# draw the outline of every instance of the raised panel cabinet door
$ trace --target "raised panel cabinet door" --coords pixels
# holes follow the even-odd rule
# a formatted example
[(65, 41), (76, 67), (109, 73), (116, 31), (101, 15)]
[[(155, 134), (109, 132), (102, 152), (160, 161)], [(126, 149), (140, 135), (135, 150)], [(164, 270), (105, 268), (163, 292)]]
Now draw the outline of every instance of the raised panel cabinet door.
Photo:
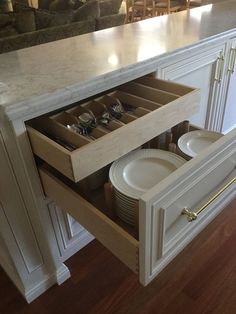
[(74, 218), (64, 211), (62, 211), (55, 203), (50, 203), (49, 206), (50, 215), (54, 229), (62, 261), (65, 261), (75, 253), (81, 249), (86, 245), (92, 240), (94, 239), (92, 235), (87, 232)]
[(176, 62), (176, 58), (168, 61), (160, 66), (157, 72), (159, 77), (163, 79), (172, 80), (176, 82), (197, 88), (200, 88), (201, 92), (201, 100), (200, 109), (198, 113), (190, 117), (190, 122), (200, 127), (212, 130), (219, 131), (220, 129), (217, 124), (218, 112), (220, 105), (219, 101), (221, 92), (222, 80), (224, 68), (224, 58), (226, 46), (224, 43), (213, 48), (203, 51), (198, 51), (198, 53), (192, 55), (188, 52), (182, 54)]
[(222, 124), (222, 132), (225, 133), (229, 132), (231, 130), (236, 127), (236, 64), (235, 66), (236, 60), (236, 38), (235, 37), (230, 43), (228, 54), (227, 66), (226, 75), (226, 79), (227, 79), (225, 88), (224, 113)]

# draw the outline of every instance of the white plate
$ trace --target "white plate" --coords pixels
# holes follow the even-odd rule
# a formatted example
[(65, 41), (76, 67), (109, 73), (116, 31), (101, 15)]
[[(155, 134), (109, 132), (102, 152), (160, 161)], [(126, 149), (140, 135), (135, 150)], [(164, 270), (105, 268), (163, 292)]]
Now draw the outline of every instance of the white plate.
[(192, 131), (185, 134), (179, 138), (178, 142), (178, 146), (182, 152), (191, 157), (194, 157), (201, 152), (210, 145), (224, 135), (221, 134), (216, 132), (215, 132), (204, 130), (195, 130), (197, 131)]
[(116, 199), (116, 204), (120, 207), (124, 208), (130, 211), (134, 211), (135, 209), (136, 208), (137, 208), (136, 204), (128, 204), (125, 202), (121, 201), (118, 199)]
[(118, 207), (123, 209), (127, 211), (128, 212), (132, 213), (136, 211), (135, 210), (137, 209), (137, 206), (128, 204), (119, 200), (120, 199), (116, 199), (115, 202)]
[(136, 225), (135, 224), (135, 223), (134, 219), (130, 219), (120, 213), (117, 213), (117, 216), (123, 221), (132, 226)]
[(110, 180), (116, 190), (125, 195), (131, 198), (137, 199), (147, 191), (165, 178), (179, 167), (183, 165), (186, 161), (181, 157), (173, 153), (162, 150), (154, 149), (141, 149), (143, 150), (134, 151), (130, 153), (122, 158), (114, 162), (111, 167), (109, 173)]
[(133, 206), (137, 204), (137, 200), (133, 200), (128, 198), (122, 197), (116, 194), (115, 195), (115, 199), (125, 202), (127, 205)]
[(134, 213), (131, 215), (127, 214), (127, 212), (121, 209), (120, 209), (118, 210), (117, 211), (117, 215), (121, 214), (122, 215), (128, 219), (133, 220), (134, 222), (135, 217), (135, 213)]
[(121, 193), (114, 189), (115, 195), (116, 211), (119, 218), (125, 222), (133, 226), (135, 223), (135, 213), (137, 209), (137, 200), (133, 200), (132, 198), (127, 197)]
[(136, 208), (131, 209), (127, 207), (122, 206), (122, 204), (116, 203), (116, 209), (123, 212), (125, 214), (130, 217), (134, 217), (136, 210)]

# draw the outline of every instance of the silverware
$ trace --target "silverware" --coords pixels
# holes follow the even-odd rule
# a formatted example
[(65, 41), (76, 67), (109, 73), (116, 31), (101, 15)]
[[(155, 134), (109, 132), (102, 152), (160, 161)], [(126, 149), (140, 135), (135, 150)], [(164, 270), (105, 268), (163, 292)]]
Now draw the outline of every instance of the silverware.
[(63, 139), (60, 138), (60, 137), (49, 134), (51, 133), (46, 133), (45, 131), (45, 135), (62, 146), (70, 151), (76, 150), (77, 148), (76, 146), (70, 143), (69, 143)]
[(99, 124), (106, 127), (110, 122), (113, 118), (112, 117), (108, 111), (106, 107), (107, 106), (104, 106), (105, 108), (104, 112), (102, 114), (98, 119), (98, 124)]
[(97, 121), (95, 116), (91, 110), (89, 110), (89, 111), (82, 114), (78, 116), (79, 122), (80, 125), (87, 128), (95, 128), (97, 125)]
[(97, 139), (88, 133), (91, 131), (88, 127), (83, 126), (79, 124), (70, 124), (72, 125), (67, 124), (66, 127), (71, 130), (77, 133), (93, 140)]
[(114, 98), (115, 102), (115, 103), (110, 106), (109, 109), (110, 114), (117, 119), (120, 119), (125, 112), (124, 108), (122, 104), (118, 98)]
[(123, 104), (123, 107), (126, 113), (127, 112), (130, 113), (128, 112), (132, 113), (136, 110), (134, 109), (138, 109), (137, 108), (131, 105), (127, 104)]

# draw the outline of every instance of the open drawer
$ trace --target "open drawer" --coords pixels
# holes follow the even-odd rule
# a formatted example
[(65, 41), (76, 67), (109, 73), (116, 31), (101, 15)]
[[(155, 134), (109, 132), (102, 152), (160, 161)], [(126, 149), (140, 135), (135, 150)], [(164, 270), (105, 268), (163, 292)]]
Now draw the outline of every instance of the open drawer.
[[(118, 87), (116, 90), (82, 104), (76, 104), (71, 108), (65, 111), (49, 116), (40, 117), (27, 123), (27, 128), (32, 147), (34, 154), (38, 156), (63, 174), (67, 177), (76, 182), (84, 178), (118, 158), (138, 147), (169, 128), (190, 116), (198, 111), (200, 100), (200, 94), (198, 90), (168, 81), (158, 80), (152, 77), (144, 77), (137, 80)], [(99, 125), (93, 129), (89, 136), (80, 135), (69, 127), (78, 122), (78, 116), (86, 112), (92, 112), (98, 120), (105, 108), (109, 109), (117, 100), (128, 108), (119, 120), (113, 119), (106, 128)]]
[[(139, 274), (140, 282), (144, 285), (148, 284), (192, 239), (198, 233), (218, 214), (229, 201), (236, 196), (236, 129), (221, 138), (196, 157), (187, 162), (143, 195), (138, 201), (138, 235), (135, 229), (127, 227), (109, 216), (106, 208), (101, 208), (100, 195), (92, 200), (87, 200), (80, 194), (78, 186), (60, 174), (47, 168), (40, 168), (41, 181), (46, 195), (72, 216), (122, 261), (135, 272)], [(202, 209), (198, 214), (196, 219), (190, 222), (186, 213), (191, 216), (198, 208)]]

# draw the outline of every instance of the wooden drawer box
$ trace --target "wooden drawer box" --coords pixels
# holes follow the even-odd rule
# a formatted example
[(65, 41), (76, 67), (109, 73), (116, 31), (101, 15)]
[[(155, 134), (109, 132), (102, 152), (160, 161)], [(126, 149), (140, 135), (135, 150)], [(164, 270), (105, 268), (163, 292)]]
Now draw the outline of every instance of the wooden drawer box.
[[(116, 220), (113, 220), (106, 215), (106, 209), (102, 210), (98, 200), (88, 201), (78, 192), (78, 185), (59, 174), (44, 168), (40, 168), (40, 174), (45, 193), (49, 197), (59, 206), (71, 215), (122, 261), (135, 272), (139, 274), (140, 283), (147, 285), (169, 262), (176, 255), (191, 241), (193, 237), (205, 227), (236, 194), (236, 128), (210, 146), (201, 154), (187, 162), (170, 175), (148, 191), (139, 199), (138, 211), (139, 213), (138, 234), (135, 234), (135, 230), (127, 228)], [(200, 207), (204, 208), (195, 221), (189, 222), (182, 209), (187, 208), (190, 212), (194, 212)]]
[[(76, 182), (82, 179), (134, 149), (176, 124), (197, 112), (200, 100), (200, 94), (198, 90), (171, 82), (167, 81), (158, 80), (152, 77), (144, 77), (137, 80), (118, 87), (117, 90), (106, 95), (95, 98), (93, 100), (53, 116), (42, 117), (29, 122), (27, 128), (33, 151), (39, 157), (55, 168), (67, 177)], [(124, 103), (137, 109), (132, 113), (125, 113), (122, 117), (120, 124), (113, 121), (109, 124), (110, 129), (106, 129), (98, 127), (91, 132), (95, 140), (83, 136), (68, 129), (67, 124), (75, 123), (78, 115), (87, 110), (91, 110), (96, 114), (100, 115), (99, 111), (112, 104), (116, 98)], [(74, 146), (74, 150), (72, 152), (56, 142), (57, 137)]]

